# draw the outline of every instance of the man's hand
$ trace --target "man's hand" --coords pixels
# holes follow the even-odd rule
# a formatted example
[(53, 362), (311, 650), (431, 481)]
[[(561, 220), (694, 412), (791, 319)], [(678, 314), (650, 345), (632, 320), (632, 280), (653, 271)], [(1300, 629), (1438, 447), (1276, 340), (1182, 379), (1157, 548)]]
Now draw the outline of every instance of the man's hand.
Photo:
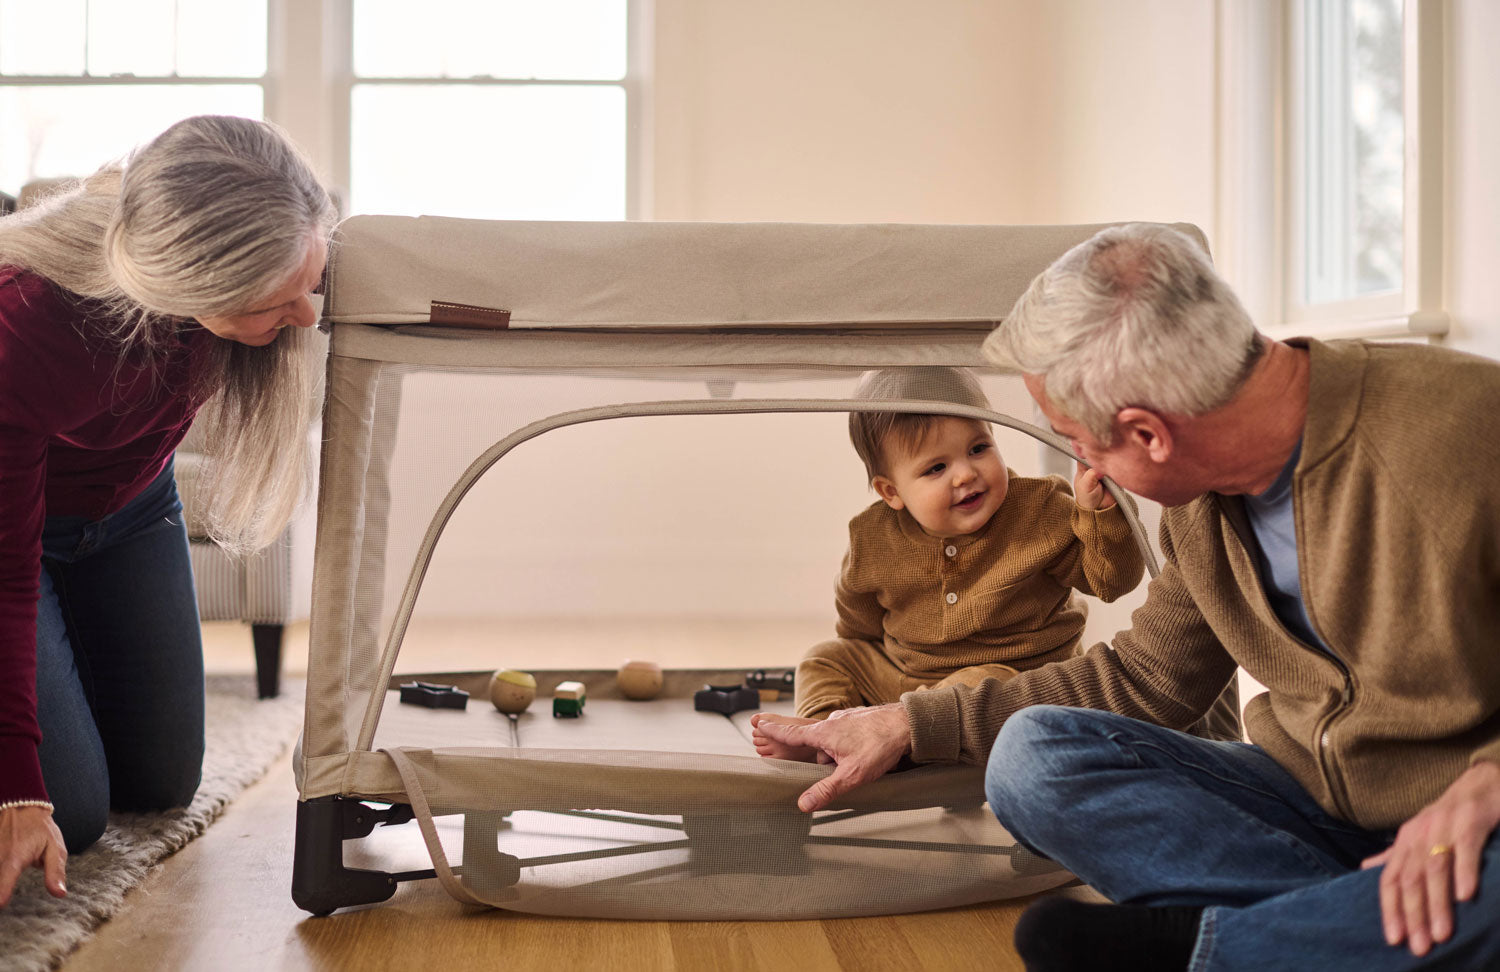
[(1074, 496), (1076, 505), (1081, 509), (1090, 511), (1108, 509), (1115, 505), (1115, 501), (1101, 482), (1101, 478), (1096, 471), (1079, 463), (1076, 468), (1074, 483)]
[(820, 762), (830, 761), (837, 765), (832, 773), (809, 788), (798, 799), (798, 808), (809, 813), (827, 806), (840, 796), (883, 775), (891, 769), (910, 748), (910, 726), (903, 706), (899, 702), (879, 706), (841, 710), (819, 723), (794, 725), (778, 722), (775, 717), (758, 714), (751, 720), (758, 732), (788, 747), (810, 747), (818, 751)]
[(1500, 822), (1500, 764), (1480, 760), (1459, 777), (1438, 799), (1401, 825), (1392, 847), (1362, 862), (1362, 869), (1384, 865), (1379, 887), (1385, 941), (1394, 946), (1405, 940), (1414, 956), (1424, 956), (1433, 944), (1447, 940), (1453, 930), (1452, 901), (1468, 901), (1477, 892), (1483, 847)]
[(28, 866), (37, 866), (43, 869), (45, 887), (55, 897), (65, 897), (67, 893), (64, 882), (67, 853), (62, 836), (47, 807), (21, 806), (0, 811), (0, 908), (8, 904), (19, 876)]

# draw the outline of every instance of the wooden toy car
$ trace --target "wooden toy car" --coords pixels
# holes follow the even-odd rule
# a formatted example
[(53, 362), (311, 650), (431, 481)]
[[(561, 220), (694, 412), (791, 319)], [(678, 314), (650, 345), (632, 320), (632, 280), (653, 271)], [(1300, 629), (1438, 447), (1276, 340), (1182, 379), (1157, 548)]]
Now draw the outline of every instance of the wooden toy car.
[(794, 690), (794, 671), (789, 669), (757, 669), (747, 675), (745, 682), (747, 687), (757, 691), (762, 703), (776, 702), (783, 693), (791, 694)]
[(469, 694), (455, 686), (414, 681), (409, 683), (402, 683), (399, 688), (400, 703), (417, 705), (430, 708), (440, 708), (465, 709)]
[(761, 704), (759, 693), (743, 684), (724, 686), (706, 685), (694, 694), (694, 708), (698, 711), (716, 712), (725, 715), (731, 715), (739, 711), (759, 708)]
[(582, 713), (585, 702), (585, 687), (581, 682), (573, 681), (565, 681), (558, 684), (553, 694), (553, 717), (578, 718)]

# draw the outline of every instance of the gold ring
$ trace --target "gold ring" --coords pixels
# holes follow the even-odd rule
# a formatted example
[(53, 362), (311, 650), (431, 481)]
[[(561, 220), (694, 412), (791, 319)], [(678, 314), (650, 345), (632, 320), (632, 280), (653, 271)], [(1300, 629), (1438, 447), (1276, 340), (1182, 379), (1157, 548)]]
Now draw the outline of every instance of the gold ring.
[(1438, 856), (1450, 853), (1453, 849), (1451, 845), (1445, 844), (1434, 844), (1429, 851), (1429, 856)]

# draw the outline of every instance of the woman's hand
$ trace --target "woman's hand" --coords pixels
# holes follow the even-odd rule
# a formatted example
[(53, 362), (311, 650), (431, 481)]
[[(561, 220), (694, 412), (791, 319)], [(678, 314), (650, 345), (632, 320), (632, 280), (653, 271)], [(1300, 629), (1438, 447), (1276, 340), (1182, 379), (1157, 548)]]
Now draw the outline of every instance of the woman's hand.
[(1485, 844), (1500, 822), (1500, 764), (1484, 760), (1475, 763), (1436, 800), (1402, 825), (1391, 848), (1362, 862), (1362, 869), (1384, 865), (1379, 887), (1383, 929), (1387, 943), (1395, 946), (1405, 940), (1414, 956), (1424, 956), (1433, 944), (1447, 940), (1453, 931), (1452, 901), (1468, 901), (1478, 890), (1480, 864)]
[(1074, 490), (1075, 502), (1079, 508), (1090, 511), (1108, 509), (1115, 505), (1115, 501), (1105, 488), (1097, 471), (1078, 463), (1074, 481)]
[(21, 806), (0, 810), (0, 908), (8, 904), (20, 875), (27, 867), (36, 866), (43, 870), (45, 885), (49, 893), (58, 898), (66, 897), (65, 876), (67, 853), (63, 839), (49, 809), (35, 806)]

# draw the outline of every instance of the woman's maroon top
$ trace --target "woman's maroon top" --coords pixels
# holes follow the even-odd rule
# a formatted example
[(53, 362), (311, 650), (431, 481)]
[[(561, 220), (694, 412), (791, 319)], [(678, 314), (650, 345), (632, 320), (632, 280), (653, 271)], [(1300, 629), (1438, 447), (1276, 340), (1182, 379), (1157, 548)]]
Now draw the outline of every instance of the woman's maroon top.
[(36, 621), (43, 522), (46, 516), (77, 515), (97, 519), (121, 509), (160, 474), (203, 401), (194, 381), (194, 367), (216, 338), (198, 325), (183, 327), (174, 345), (148, 359), (140, 354), (123, 355), (89, 318), (88, 303), (37, 275), (11, 267), (0, 267), (0, 802), (47, 799), (36, 748), (41, 738), (36, 715)]

